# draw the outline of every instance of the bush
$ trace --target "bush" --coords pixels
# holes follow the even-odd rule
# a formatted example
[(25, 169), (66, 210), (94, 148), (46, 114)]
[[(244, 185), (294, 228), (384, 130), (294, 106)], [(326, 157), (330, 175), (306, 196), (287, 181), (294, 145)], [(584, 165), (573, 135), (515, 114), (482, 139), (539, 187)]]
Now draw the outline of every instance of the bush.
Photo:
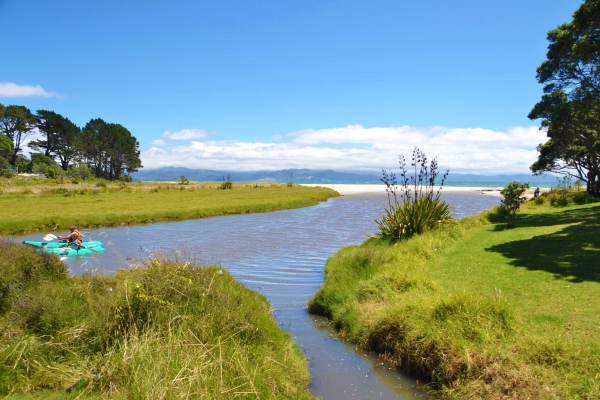
[(11, 170), (10, 171), (11, 166), (8, 160), (0, 155), (0, 177), (11, 177), (13, 174)]
[(224, 190), (228, 189), (232, 189), (232, 182), (228, 181), (224, 181), (226, 182), (222, 182), (222, 183), (219, 188), (219, 189)]
[(519, 183), (514, 181), (501, 190), (501, 194), (504, 198), (501, 202), (501, 207), (507, 210), (510, 215), (515, 215), (519, 209), (521, 205), (527, 200), (523, 195), (529, 187), (529, 183)]
[(57, 179), (61, 178), (64, 173), (64, 171), (56, 164), (37, 163), (33, 165), (32, 172), (35, 173), (39, 173), (43, 174), (46, 178), (51, 179)]
[(399, 155), (401, 174), (400, 191), (398, 191), (395, 173), (384, 170), (381, 180), (386, 186), (386, 191), (388, 195), (389, 208), (385, 210), (385, 215), (380, 213), (381, 221), (373, 220), (378, 226), (381, 239), (395, 241), (408, 238), (414, 235), (423, 233), (451, 220), (449, 205), (440, 199), (440, 191), (449, 173), (448, 169), (444, 174), (439, 189), (434, 193), (435, 180), (438, 175), (437, 159), (433, 159), (428, 166), (425, 153), (416, 148), (414, 148), (411, 166), (415, 169), (415, 174), (409, 177), (404, 157)]
[(88, 166), (84, 163), (80, 163), (76, 165), (70, 165), (65, 174), (70, 178), (80, 180), (88, 180), (92, 177), (92, 173)]
[(184, 185), (189, 185), (189, 179), (184, 175), (180, 175), (182, 176), (178, 179), (179, 178), (173, 178), (179, 183), (177, 184)]

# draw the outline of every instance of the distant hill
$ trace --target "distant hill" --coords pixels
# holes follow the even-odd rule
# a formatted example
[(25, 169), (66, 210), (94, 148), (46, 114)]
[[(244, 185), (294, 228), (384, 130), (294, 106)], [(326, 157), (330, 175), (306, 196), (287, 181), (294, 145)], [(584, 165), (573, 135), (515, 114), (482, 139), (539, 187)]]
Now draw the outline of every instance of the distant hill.
[[(184, 174), (190, 181), (215, 181), (219, 182), (225, 180), (229, 177), (232, 182), (288, 182), (291, 175), (293, 183), (311, 183), (315, 184), (322, 183), (340, 183), (367, 184), (380, 183), (381, 175), (371, 174), (364, 174), (353, 172), (339, 172), (331, 170), (291, 169), (272, 171), (223, 171), (199, 169), (190, 169), (182, 167), (165, 167), (151, 170), (144, 169), (131, 175), (134, 180), (145, 181), (172, 181)], [(499, 183), (516, 181), (523, 182), (556, 183), (556, 177), (551, 175), (535, 176), (529, 174), (483, 175), (450, 173), (447, 181), (450, 185), (460, 183), (494, 182)]]

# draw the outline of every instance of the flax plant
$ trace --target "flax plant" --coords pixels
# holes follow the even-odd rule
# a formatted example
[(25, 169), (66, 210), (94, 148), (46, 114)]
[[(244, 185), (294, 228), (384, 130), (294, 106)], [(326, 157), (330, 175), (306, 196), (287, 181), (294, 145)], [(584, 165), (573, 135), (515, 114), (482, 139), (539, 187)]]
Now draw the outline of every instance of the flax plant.
[(385, 209), (384, 213), (380, 214), (381, 220), (374, 220), (380, 231), (380, 236), (384, 239), (395, 241), (408, 238), (416, 234), (420, 234), (438, 227), (442, 224), (451, 221), (449, 205), (440, 199), (442, 188), (449, 173), (447, 169), (442, 178), (441, 183), (436, 191), (436, 179), (439, 175), (437, 159), (433, 158), (429, 164), (425, 153), (415, 146), (410, 166), (414, 169), (413, 175), (408, 173), (405, 156), (399, 155), (400, 173), (400, 182), (396, 179), (396, 174), (392, 171), (382, 170), (382, 176), (381, 180), (386, 186), (389, 208)]

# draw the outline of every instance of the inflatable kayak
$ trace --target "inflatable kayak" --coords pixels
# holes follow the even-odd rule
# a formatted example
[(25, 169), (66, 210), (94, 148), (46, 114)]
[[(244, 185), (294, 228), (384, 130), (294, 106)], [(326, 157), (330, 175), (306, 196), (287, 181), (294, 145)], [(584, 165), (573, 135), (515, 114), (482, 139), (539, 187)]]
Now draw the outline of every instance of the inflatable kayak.
[(54, 254), (58, 256), (78, 256), (96, 254), (104, 251), (104, 248), (99, 245), (91, 247), (85, 247), (85, 241), (83, 246), (78, 248), (77, 246), (66, 246), (59, 248), (44, 248), (44, 251)]
[[(47, 250), (61, 248), (70, 246), (64, 242), (48, 242), (26, 241), (22, 241), (21, 243), (35, 247), (49, 249)], [(86, 248), (90, 248), (100, 246), (102, 246), (103, 243), (99, 241), (86, 241), (88, 242), (83, 242), (82, 246)]]

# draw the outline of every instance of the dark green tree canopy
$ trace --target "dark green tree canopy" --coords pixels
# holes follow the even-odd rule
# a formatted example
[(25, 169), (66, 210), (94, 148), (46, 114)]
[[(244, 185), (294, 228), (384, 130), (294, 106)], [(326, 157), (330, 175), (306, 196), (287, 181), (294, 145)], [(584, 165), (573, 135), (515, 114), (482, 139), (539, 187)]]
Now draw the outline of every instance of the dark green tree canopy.
[(142, 167), (140, 158), (139, 143), (126, 128), (119, 124), (106, 123), (103, 119), (91, 119), (84, 128), (81, 137), (80, 146), (83, 158), (90, 167), (97, 177), (103, 177), (109, 179), (117, 179), (125, 174), (129, 174), (136, 171)]
[(31, 131), (35, 126), (35, 119), (28, 107), (16, 105), (4, 106), (0, 104), (0, 132), (8, 137), (13, 141), (14, 149), (10, 161), (13, 166), (15, 162), (18, 154), (22, 150), (21, 146), (26, 136), (32, 133)]
[(29, 143), (28, 146), (34, 150), (42, 152), (47, 156), (53, 158), (58, 158), (62, 169), (66, 171), (71, 161), (77, 156), (77, 143), (81, 131), (80, 128), (68, 119), (59, 114), (52, 111), (42, 110), (38, 110), (36, 116), (36, 126), (39, 132), (43, 135), (42, 139), (36, 140)]
[(544, 85), (544, 94), (541, 101), (536, 104), (528, 117), (532, 119), (542, 119), (541, 128), (546, 130), (549, 140), (544, 144), (538, 146), (539, 158), (531, 167), (532, 171), (537, 174), (547, 172), (572, 173), (587, 184), (588, 193), (600, 197), (600, 0), (586, 0), (573, 15), (573, 21), (559, 26), (548, 33), (549, 46), (546, 59), (537, 70), (537, 80)]
[(4, 135), (0, 135), (0, 157), (1, 157), (7, 160), (11, 158), (14, 151), (14, 147), (13, 142), (8, 136)]

